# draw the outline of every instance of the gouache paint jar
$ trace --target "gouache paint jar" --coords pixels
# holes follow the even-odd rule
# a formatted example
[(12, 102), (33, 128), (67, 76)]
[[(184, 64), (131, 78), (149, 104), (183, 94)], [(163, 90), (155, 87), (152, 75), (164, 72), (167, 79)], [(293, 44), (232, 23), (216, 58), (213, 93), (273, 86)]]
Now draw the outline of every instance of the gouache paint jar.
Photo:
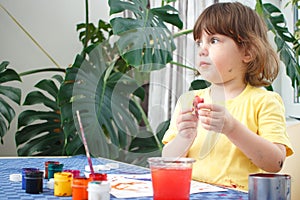
[(48, 179), (53, 178), (54, 178), (54, 174), (57, 172), (62, 172), (63, 166), (63, 164), (61, 164), (49, 163), (48, 166)]
[(45, 169), (45, 179), (48, 179), (48, 166), (50, 163), (53, 164), (59, 164), (59, 162), (57, 161), (47, 161), (44, 163)]
[(25, 175), (26, 187), (26, 193), (34, 194), (38, 194), (43, 192), (43, 172), (41, 171), (34, 170), (32, 171), (27, 171)]
[(54, 196), (71, 196), (72, 194), (72, 173), (68, 172), (56, 172), (54, 175)]
[(80, 175), (80, 170), (66, 169), (62, 171), (64, 172), (68, 172), (72, 173), (73, 177), (79, 177)]
[(40, 169), (36, 168), (22, 168), (22, 189), (24, 189), (25, 191), (26, 187), (26, 182), (25, 178), (26, 172), (31, 171), (37, 171)]
[(94, 177), (92, 174), (89, 174), (90, 181), (107, 181), (107, 174), (103, 173), (94, 173)]
[(109, 200), (110, 198), (110, 183), (107, 181), (92, 181), (88, 183), (88, 200)]
[(85, 177), (74, 177), (72, 183), (72, 200), (87, 200), (88, 198), (88, 192), (87, 190), (88, 184), (90, 181), (90, 179)]

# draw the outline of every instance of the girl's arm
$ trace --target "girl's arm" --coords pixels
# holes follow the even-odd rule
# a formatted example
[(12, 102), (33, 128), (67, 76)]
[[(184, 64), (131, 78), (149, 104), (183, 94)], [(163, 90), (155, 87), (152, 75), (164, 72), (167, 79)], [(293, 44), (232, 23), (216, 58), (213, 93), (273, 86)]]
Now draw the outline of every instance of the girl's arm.
[(275, 144), (254, 133), (241, 123), (232, 116), (224, 107), (218, 105), (206, 104), (199, 104), (199, 118), (203, 127), (207, 130), (211, 130), (216, 132), (220, 132), (226, 135), (230, 141), (238, 147), (256, 166), (266, 171), (271, 172), (277, 172), (281, 170), (284, 161), (286, 156), (286, 149), (284, 145), (280, 144)]
[(233, 119), (232, 122), (232, 126), (234, 129), (225, 133), (230, 140), (253, 162), (256, 166), (268, 172), (278, 172), (281, 170), (286, 157), (286, 149), (284, 145), (280, 144), (273, 143), (267, 140), (252, 132), (246, 127), (237, 120)]
[(185, 157), (195, 138), (197, 134), (197, 131), (198, 119), (195, 114), (192, 113), (193, 109), (187, 109), (187, 110), (180, 112), (177, 119), (177, 125), (178, 133), (174, 139), (165, 145), (162, 151), (162, 156), (165, 157)]

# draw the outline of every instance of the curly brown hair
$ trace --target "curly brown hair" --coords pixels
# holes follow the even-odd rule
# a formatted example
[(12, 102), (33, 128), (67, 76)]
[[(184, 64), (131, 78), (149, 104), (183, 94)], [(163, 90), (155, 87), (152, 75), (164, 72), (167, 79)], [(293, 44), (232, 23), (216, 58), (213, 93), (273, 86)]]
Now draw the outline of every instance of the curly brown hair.
[(197, 20), (194, 26), (193, 33), (194, 40), (199, 40), (203, 31), (204, 31), (208, 34), (220, 34), (232, 38), (239, 47), (247, 49), (252, 58), (247, 67), (247, 71), (245, 75), (245, 83), (248, 83), (253, 86), (267, 86), (271, 84), (277, 76), (279, 71), (279, 59), (277, 54), (268, 41), (267, 28), (264, 22), (258, 14), (253, 9), (238, 2), (232, 3), (217, 3), (210, 6), (203, 11)]

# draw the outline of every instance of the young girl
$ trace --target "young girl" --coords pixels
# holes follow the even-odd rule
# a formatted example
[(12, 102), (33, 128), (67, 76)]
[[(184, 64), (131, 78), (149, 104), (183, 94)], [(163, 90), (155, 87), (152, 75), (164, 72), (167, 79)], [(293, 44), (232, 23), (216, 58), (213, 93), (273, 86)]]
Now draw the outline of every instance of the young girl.
[[(198, 55), (197, 69), (203, 78), (210, 82), (211, 86), (202, 90), (190, 91), (182, 95), (178, 101), (171, 122), (170, 126), (163, 139), (164, 147), (161, 156), (168, 157), (193, 157), (196, 161), (193, 166), (193, 179), (196, 180), (243, 190), (248, 190), (248, 175), (252, 173), (267, 172), (275, 173), (281, 171), (285, 158), (293, 153), (286, 131), (284, 107), (281, 97), (275, 92), (268, 91), (263, 87), (271, 84), (278, 74), (279, 64), (276, 52), (272, 48), (267, 39), (267, 28), (255, 11), (248, 7), (236, 2), (237, 3), (217, 3), (205, 9), (196, 22), (193, 31), (194, 38), (199, 48)], [(193, 104), (194, 98), (204, 98), (204, 103), (199, 102), (194, 109)]]

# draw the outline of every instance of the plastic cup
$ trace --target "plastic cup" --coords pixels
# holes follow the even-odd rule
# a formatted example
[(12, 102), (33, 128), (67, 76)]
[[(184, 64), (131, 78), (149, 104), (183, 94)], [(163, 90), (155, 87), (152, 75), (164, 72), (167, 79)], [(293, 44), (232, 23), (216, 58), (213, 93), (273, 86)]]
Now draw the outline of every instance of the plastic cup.
[(191, 158), (170, 158), (156, 157), (148, 158), (149, 165), (151, 170), (152, 183), (153, 189), (153, 199), (156, 200), (189, 200), (190, 196), (190, 189), (192, 170), (192, 166), (195, 160)]
[(258, 173), (256, 174), (250, 174), (248, 178), (248, 199), (251, 200), (269, 199), (276, 200), (290, 200), (291, 198), (291, 177), (290, 175), (282, 174), (262, 173)]

